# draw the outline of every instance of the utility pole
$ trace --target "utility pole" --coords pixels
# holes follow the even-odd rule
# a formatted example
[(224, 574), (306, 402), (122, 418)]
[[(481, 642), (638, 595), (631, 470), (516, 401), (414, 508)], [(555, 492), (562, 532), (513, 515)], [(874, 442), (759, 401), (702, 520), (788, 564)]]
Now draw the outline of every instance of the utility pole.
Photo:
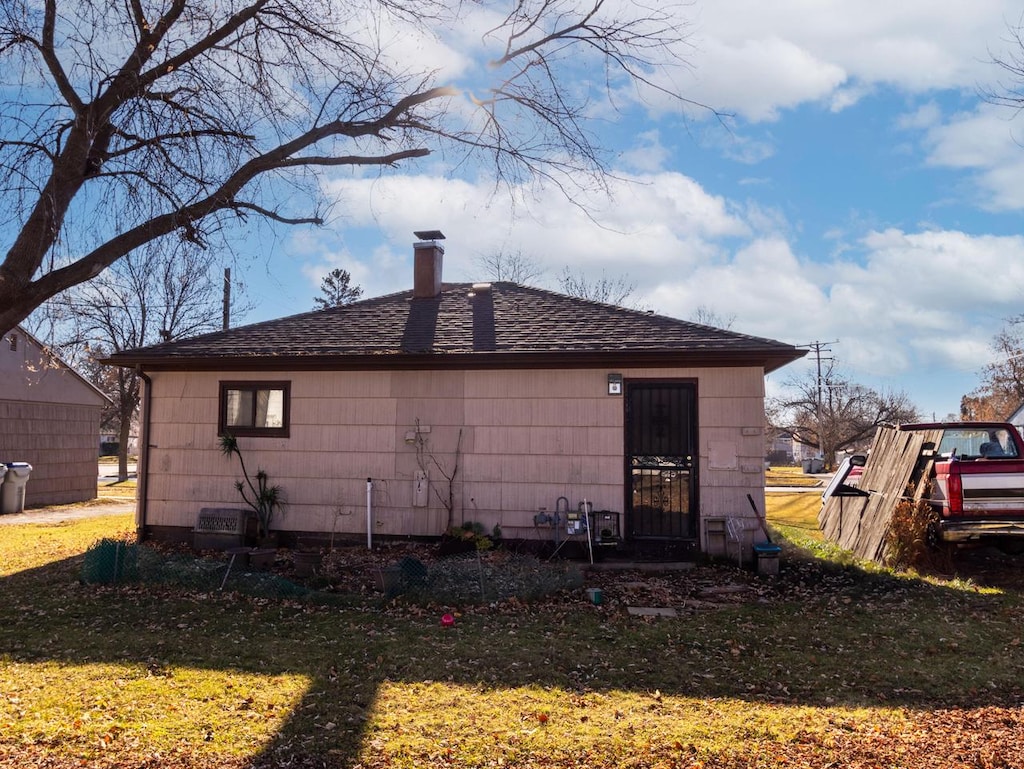
[(831, 449), (830, 441), (825, 440), (825, 427), (823, 422), (822, 407), (824, 394), (825, 382), (822, 371), (822, 362), (834, 360), (822, 354), (832, 352), (830, 346), (838, 341), (830, 342), (815, 341), (806, 345), (814, 355), (816, 363), (816, 387), (815, 416), (817, 425), (819, 452), (827, 467), (832, 465), (832, 458), (826, 456), (826, 446)]
[(230, 293), (231, 283), (230, 285), (231, 272), (231, 268), (224, 268), (224, 275), (223, 302), (223, 329), (228, 330), (230, 323)]

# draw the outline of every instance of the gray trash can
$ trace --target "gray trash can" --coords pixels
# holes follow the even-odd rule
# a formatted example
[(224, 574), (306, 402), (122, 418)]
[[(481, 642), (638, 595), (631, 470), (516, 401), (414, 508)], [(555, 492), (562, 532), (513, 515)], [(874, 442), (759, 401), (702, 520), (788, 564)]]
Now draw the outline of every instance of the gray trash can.
[(26, 487), (33, 467), (27, 462), (8, 462), (0, 464), (5, 470), (3, 481), (0, 485), (0, 513), (6, 514), (23, 512), (25, 508), (25, 499)]
[(804, 474), (815, 474), (822, 473), (824, 469), (824, 460), (821, 458), (811, 458), (802, 460), (802, 469)]

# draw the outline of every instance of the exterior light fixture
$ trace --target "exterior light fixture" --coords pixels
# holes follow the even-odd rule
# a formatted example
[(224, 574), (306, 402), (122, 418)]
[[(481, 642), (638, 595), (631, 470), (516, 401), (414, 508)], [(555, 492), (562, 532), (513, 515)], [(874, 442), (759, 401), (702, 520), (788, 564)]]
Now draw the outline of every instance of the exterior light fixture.
[(609, 373), (607, 377), (607, 389), (608, 395), (618, 396), (622, 394), (623, 376), (619, 373)]

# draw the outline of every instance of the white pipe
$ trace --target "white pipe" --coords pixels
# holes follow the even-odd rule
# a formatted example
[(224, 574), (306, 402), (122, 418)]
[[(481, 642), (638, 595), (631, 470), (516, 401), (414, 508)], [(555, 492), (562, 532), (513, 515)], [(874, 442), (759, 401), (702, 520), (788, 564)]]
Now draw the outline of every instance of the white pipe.
[(373, 485), (372, 478), (367, 478), (366, 495), (366, 525), (367, 549), (372, 551), (372, 496)]
[(583, 508), (584, 524), (586, 528), (588, 551), (590, 564), (593, 565), (594, 562), (593, 557), (592, 534), (590, 527), (590, 520), (591, 522), (590, 511), (592, 505), (588, 505), (587, 499), (584, 497), (583, 504)]

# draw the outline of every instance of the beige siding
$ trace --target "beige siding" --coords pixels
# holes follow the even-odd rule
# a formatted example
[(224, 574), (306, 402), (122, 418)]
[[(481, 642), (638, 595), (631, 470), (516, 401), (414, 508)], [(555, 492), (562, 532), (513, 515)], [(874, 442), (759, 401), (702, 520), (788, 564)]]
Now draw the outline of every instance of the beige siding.
[(25, 504), (29, 506), (72, 503), (96, 498), (100, 412), (105, 402), (102, 395), (62, 362), (53, 358), (30, 337), (17, 329), (0, 337), (0, 461), (25, 461), (34, 466), (26, 490)]
[(95, 498), (97, 493), (97, 469), (100, 408), (96, 406), (10, 401), (0, 401), (0, 461), (26, 461), (33, 466), (25, 491), (25, 505), (30, 506), (73, 503)]
[[(101, 394), (68, 366), (48, 353), (30, 337), (19, 329), (3, 335), (0, 339), (0, 395), (13, 401), (49, 404), (64, 404), (102, 408), (105, 401)], [(97, 427), (96, 443), (98, 452), (99, 435)], [(12, 346), (12, 337), (17, 339)]]
[[(624, 510), (623, 398), (606, 395), (607, 370), (538, 371), (304, 372), (269, 377), (263, 372), (225, 377), (212, 373), (153, 373), (148, 523), (191, 527), (199, 508), (240, 504), (232, 482), (241, 477), (237, 459), (222, 456), (217, 448), (217, 398), (221, 378), (291, 381), (291, 427), (288, 439), (240, 438), (249, 470), (261, 467), (283, 488), (289, 504), (278, 526), (292, 531), (332, 531), (364, 536), (366, 524), (366, 478), (374, 479), (372, 529), (379, 534), (436, 535), (442, 533), (448, 517), (443, 505), (460, 446), (454, 489), (454, 521), (477, 520), (489, 528), (498, 523), (510, 536), (534, 536), (533, 515), (540, 509), (554, 510), (557, 498), (565, 496), (573, 509), (585, 498), (597, 509)], [(703, 515), (750, 514), (746, 493), (763, 502), (763, 378), (760, 369), (672, 369), (617, 369), (627, 379), (679, 379), (697, 382), (700, 431), (701, 511)], [(415, 476), (424, 468), (429, 476), (427, 505), (414, 505)]]

